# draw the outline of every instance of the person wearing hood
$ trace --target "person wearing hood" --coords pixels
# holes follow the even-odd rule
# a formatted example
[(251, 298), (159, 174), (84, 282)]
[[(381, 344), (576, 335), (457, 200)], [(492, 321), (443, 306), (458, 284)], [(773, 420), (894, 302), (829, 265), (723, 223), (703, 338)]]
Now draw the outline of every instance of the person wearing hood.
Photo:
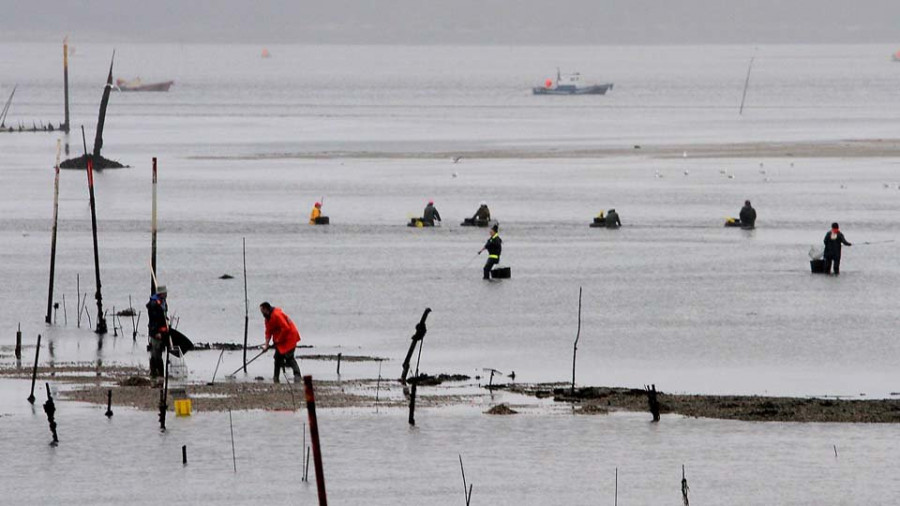
[(755, 228), (756, 213), (755, 209), (751, 206), (751, 202), (749, 200), (745, 200), (744, 206), (741, 209), (739, 214), (740, 224), (742, 228), (748, 228), (750, 229)]
[(621, 222), (618, 214), (615, 209), (608, 209), (605, 219), (605, 224), (607, 228), (617, 228), (621, 227)]
[(491, 217), (490, 211), (486, 203), (483, 200), (480, 204), (478, 209), (471, 219), (474, 221), (490, 221)]
[(434, 206), (434, 201), (430, 199), (423, 213), (423, 218), (422, 220), (425, 226), (434, 226), (436, 222), (441, 222), (441, 217), (438, 211)]
[(270, 341), (275, 348), (274, 367), (274, 374), (273, 379), (274, 383), (280, 383), (280, 371), (286, 365), (292, 369), (295, 381), (299, 381), (301, 377), (301, 371), (295, 357), (295, 349), (301, 339), (298, 329), (292, 320), (279, 307), (274, 307), (268, 302), (262, 302), (259, 307), (261, 313), (265, 319), (265, 343), (262, 351), (268, 350)]
[(321, 210), (322, 204), (316, 201), (310, 215), (309, 222), (310, 225), (315, 225), (317, 220), (321, 215)]
[(830, 231), (825, 234), (824, 241), (825, 250), (824, 255), (825, 266), (824, 273), (830, 275), (832, 266), (834, 275), (839, 275), (840, 269), (841, 253), (842, 245), (851, 246), (853, 245), (846, 240), (839, 228), (839, 223), (833, 223)]
[(162, 357), (169, 344), (169, 324), (167, 314), (167, 289), (165, 285), (157, 285), (156, 293), (151, 296), (146, 306), (148, 313), (148, 329), (150, 356), (150, 376), (154, 379), (163, 377), (165, 373), (164, 361)]
[(491, 235), (483, 247), (478, 253), (480, 255), (483, 251), (487, 250), (489, 254), (483, 269), (483, 280), (490, 280), (490, 273), (494, 265), (498, 265), (502, 249), (502, 240), (499, 236), (499, 225), (495, 224), (490, 230)]

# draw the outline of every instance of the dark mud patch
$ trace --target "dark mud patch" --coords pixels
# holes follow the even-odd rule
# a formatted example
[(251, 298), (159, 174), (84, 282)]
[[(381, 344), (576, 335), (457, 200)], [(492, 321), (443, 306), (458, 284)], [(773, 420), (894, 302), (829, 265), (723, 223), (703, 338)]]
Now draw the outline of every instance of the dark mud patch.
[(508, 404), (499, 404), (489, 409), (485, 414), (494, 415), (509, 415), (518, 414), (518, 412), (510, 408)]
[[(890, 423), (900, 423), (900, 399), (869, 400), (744, 396), (681, 395), (658, 392), (661, 413), (672, 413), (691, 417), (753, 421), (782, 422)], [(555, 401), (577, 404), (583, 409), (594, 409), (645, 412), (650, 416), (646, 392), (640, 389), (602, 387), (578, 387), (574, 392), (557, 384), (508, 386), (507, 390), (540, 398), (552, 397)]]

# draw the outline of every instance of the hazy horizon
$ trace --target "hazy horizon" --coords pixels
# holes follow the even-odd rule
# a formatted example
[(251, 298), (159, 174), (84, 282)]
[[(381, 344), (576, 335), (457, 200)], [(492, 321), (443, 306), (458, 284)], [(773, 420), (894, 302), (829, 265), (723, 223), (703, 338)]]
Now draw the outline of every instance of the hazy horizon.
[(552, 2), (533, 0), (459, 0), (455, 2), (431, 2), (420, 0), (385, 0), (375, 3), (358, 0), (336, 0), (328, 3), (267, 0), (258, 2), (201, 0), (193, 1), (85, 0), (77, 3), (60, 1), (6, 4), (0, 23), (0, 42), (57, 42), (65, 35), (82, 42), (131, 42), (303, 44), (391, 44), (414, 45), (450, 44), (499, 45), (560, 45), (852, 43), (900, 43), (900, 1), (872, 0), (854, 3), (831, 0), (759, 0), (752, 2), (697, 0), (666, 1), (660, 0), (613, 0), (602, 3), (590, 0), (561, 0)]

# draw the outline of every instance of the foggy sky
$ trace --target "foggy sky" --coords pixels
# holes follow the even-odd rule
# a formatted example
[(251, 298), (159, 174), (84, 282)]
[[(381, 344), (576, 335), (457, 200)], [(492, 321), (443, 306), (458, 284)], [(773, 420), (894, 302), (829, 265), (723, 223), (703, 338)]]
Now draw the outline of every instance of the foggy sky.
[(57, 42), (67, 33), (75, 40), (98, 42), (164, 42), (378, 44), (495, 44), (528, 45), (750, 43), (900, 43), (900, 0), (353, 0), (257, 0), (0, 0), (0, 41), (36, 41)]

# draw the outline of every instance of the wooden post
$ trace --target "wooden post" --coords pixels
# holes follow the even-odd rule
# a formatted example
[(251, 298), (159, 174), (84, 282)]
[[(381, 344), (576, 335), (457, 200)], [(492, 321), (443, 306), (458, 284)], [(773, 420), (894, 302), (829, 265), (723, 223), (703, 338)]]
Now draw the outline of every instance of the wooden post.
[(748, 67), (748, 69), (744, 87), (739, 111), (739, 115), (742, 115), (743, 110), (746, 96), (749, 84), (749, 81), (751, 73), (752, 65), (755, 57), (751, 57)]
[(649, 409), (653, 417), (653, 422), (660, 422), (660, 405), (658, 401), (656, 387), (655, 389), (655, 384), (648, 386), (645, 385), (645, 390), (647, 394), (648, 398)]
[(16, 335), (15, 356), (17, 360), (21, 360), (21, 340), (22, 338), (21, 325), (19, 322), (18, 329)]
[(183, 466), (186, 466), (188, 462), (187, 457), (187, 446), (183, 444), (182, 449), (182, 460)]
[[(151, 222), (151, 268), (153, 274), (157, 269), (157, 157), (152, 157), (152, 199)], [(155, 276), (151, 275), (151, 287), (150, 296), (156, 294), (156, 281)]]
[(683, 506), (689, 506), (689, 500), (688, 496), (689, 488), (685, 475), (685, 467), (683, 464), (682, 469), (682, 474), (683, 472), (681, 483), (681, 487), (683, 502)]
[(113, 415), (113, 413), (111, 409), (111, 404), (112, 390), (110, 389), (108, 390), (108, 394), (107, 411), (106, 409), (105, 416), (110, 419)]
[(413, 382), (411, 387), (410, 396), (409, 413), (408, 422), (410, 426), (415, 426), (415, 403), (417, 387), (417, 382)]
[(311, 374), (303, 377), (305, 389), (305, 399), (307, 404), (307, 408), (310, 428), (310, 435), (316, 473), (318, 497), (320, 506), (327, 506), (327, 501), (324, 472), (319, 438), (319, 434), (315, 406), (315, 396)]
[(472, 491), (471, 485), (467, 485), (464, 469), (463, 462), (460, 453), (459, 460), (461, 469), (462, 479), (464, 487), (464, 492), (465, 502), (466, 506), (469, 506), (471, 497), (471, 489)]
[(581, 322), (582, 296), (582, 287), (579, 288), (578, 313), (578, 318), (576, 338), (573, 347), (573, 359), (572, 376), (571, 393), (574, 397), (575, 389), (576, 367), (577, 346), (580, 338)]
[(243, 260), (243, 275), (244, 281), (245, 303), (244, 341), (243, 342), (243, 371), (246, 375), (247, 355), (248, 335), (249, 313), (249, 305), (247, 283), (246, 254), (246, 242), (245, 238), (242, 238)]
[(60, 169), (60, 151), (61, 143), (58, 138), (56, 157), (54, 187), (53, 218), (51, 242), (51, 253), (49, 279), (49, 286), (47, 307), (47, 311), (45, 321), (48, 325), (51, 324), (51, 315), (53, 303), (54, 276), (55, 272), (56, 245), (57, 239), (58, 210)]
[(427, 331), (425, 322), (431, 309), (427, 307), (424, 311), (419, 323), (416, 326), (416, 330), (411, 339), (412, 341), (402, 366), (402, 371), (400, 380), (402, 384), (406, 384), (406, 378), (409, 371), (411, 358), (416, 346), (424, 337)]
[(236, 458), (233, 427), (232, 412), (229, 408), (229, 421), (231, 438), (231, 442), (233, 461), (233, 465), (234, 471), (236, 474)]
[(97, 324), (95, 332), (101, 335), (106, 334), (107, 330), (107, 326), (103, 311), (102, 302), (101, 284), (99, 258), (99, 251), (97, 233), (96, 210), (93, 177), (93, 156), (87, 156), (87, 170), (92, 227), (95, 270), (96, 291), (95, 296), (97, 307)]
[(59, 442), (57, 431), (57, 425), (55, 421), (55, 404), (50, 392), (49, 383), (45, 383), (47, 399), (43, 406), (45, 413), (47, 414), (49, 426), (53, 439), (50, 446), (57, 446)]
[(38, 336), (35, 355), (35, 360), (33, 370), (31, 388), (31, 393), (27, 399), (29, 403), (34, 404), (35, 399), (34, 392), (36, 377), (38, 366), (41, 337), (40, 333)]
[(81, 303), (80, 280), (80, 274), (76, 272), (76, 294), (77, 300), (76, 304), (77, 322), (77, 327), (80, 328), (81, 316)]
[(342, 353), (339, 352), (337, 358), (337, 363), (336, 372), (337, 376), (340, 376), (340, 369), (341, 363)]
[[(68, 72), (68, 37), (64, 38), (63, 51), (64, 77), (64, 119), (65, 121), (63, 130), (67, 135), (70, 130), (69, 99)], [(68, 141), (67, 143), (67, 155), (68, 153)]]
[(617, 500), (618, 480), (618, 470), (616, 466), (615, 471), (615, 499), (614, 506), (617, 506)]

